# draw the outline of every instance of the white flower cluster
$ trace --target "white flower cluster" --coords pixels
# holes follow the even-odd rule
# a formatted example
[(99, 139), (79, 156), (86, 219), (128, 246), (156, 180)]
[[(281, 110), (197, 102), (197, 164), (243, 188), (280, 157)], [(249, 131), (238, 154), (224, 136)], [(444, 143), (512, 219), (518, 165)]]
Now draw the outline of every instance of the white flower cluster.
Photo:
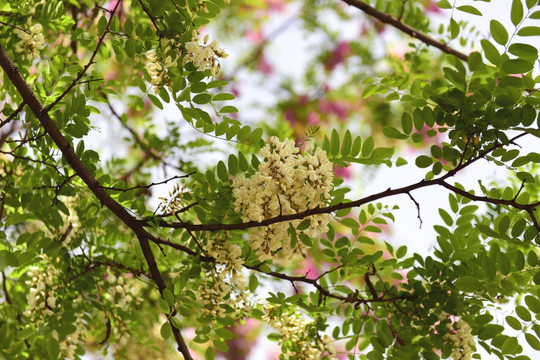
[(448, 324), (449, 329), (450, 327), (449, 333), (445, 336), (448, 340), (452, 342), (454, 346), (453, 351), (451, 354), (452, 359), (457, 360), (470, 360), (473, 352), (475, 349), (475, 342), (474, 337), (471, 333), (471, 329), (468, 323), (461, 319), (452, 325)]
[[(169, 54), (164, 60), (158, 58), (158, 56), (155, 50), (150, 50), (146, 52), (147, 63), (145, 67), (149, 74), (151, 78), (151, 83), (154, 87), (155, 92), (158, 93), (162, 87), (166, 85), (169, 86), (171, 85), (171, 80), (169, 79), (167, 67), (176, 66), (176, 62), (173, 62), (172, 58)], [(169, 46), (165, 49), (164, 54), (168, 53), (171, 49)]]
[[(57, 299), (55, 295), (58, 286), (55, 282), (55, 278), (60, 275), (60, 271), (50, 264), (46, 268), (42, 270), (35, 266), (30, 268), (27, 273), (31, 280), (24, 282), (31, 287), (26, 297), (27, 298), (28, 308), (24, 311), (23, 315), (29, 317), (40, 319), (44, 316), (49, 316), (53, 315), (53, 311), (56, 307), (56, 303)], [(42, 255), (42, 256), (46, 262), (47, 259), (46, 255)]]
[[(325, 205), (325, 201), (330, 197), (329, 193), (333, 188), (333, 165), (328, 159), (325, 151), (320, 148), (313, 150), (308, 148), (303, 155), (292, 140), (279, 141), (278, 137), (272, 137), (267, 145), (258, 152), (263, 159), (256, 173), (247, 179), (243, 173), (233, 179), (233, 195), (235, 199), (235, 210), (242, 213), (244, 221), (260, 221), (277, 216), (297, 213)], [(280, 255), (285, 257), (302, 251), (303, 243), (298, 242), (294, 248), (290, 247), (289, 237), (287, 232), (290, 223), (296, 228), (301, 221), (297, 220), (290, 222), (277, 223), (266, 227), (250, 228), (250, 246), (256, 253), (261, 261), (271, 259), (276, 252), (281, 249)], [(327, 214), (310, 216), (310, 226), (298, 233), (313, 237), (328, 231), (328, 224), (331, 217)]]
[(30, 58), (38, 58), (40, 50), (44, 48), (45, 44), (45, 40), (42, 33), (41, 33), (43, 29), (41, 24), (34, 24), (30, 29), (29, 33), (19, 29), (15, 29), (14, 32), (20, 39), (16, 46), (15, 51), (18, 53), (22, 53), (23, 58), (27, 57)]
[(234, 311), (236, 316), (242, 318), (252, 308), (246, 290), (246, 279), (241, 273), (237, 272), (227, 275), (227, 271), (219, 271), (214, 268), (212, 270), (204, 272), (203, 282), (197, 293), (199, 298), (203, 305), (201, 312), (203, 316), (206, 316), (214, 318), (219, 317), (224, 317), (227, 313), (226, 306), (231, 307)]
[(78, 316), (76, 321), (74, 324), (76, 327), (76, 331), (65, 338), (60, 341), (57, 331), (53, 330), (52, 334), (52, 338), (58, 341), (62, 358), (66, 358), (71, 360), (80, 358), (77, 356), (76, 358), (76, 351), (78, 346), (84, 344), (85, 333), (87, 330), (80, 316)]
[(122, 310), (126, 311), (130, 311), (134, 304), (138, 305), (140, 302), (138, 295), (140, 289), (132, 283), (127, 281), (123, 276), (116, 276), (109, 270), (107, 270), (106, 285), (105, 283), (107, 293), (112, 301), (114, 306)]
[(278, 311), (279, 307), (270, 305), (265, 307), (265, 314), (262, 319), (274, 328), (279, 331), (280, 335), (279, 345), (287, 344), (288, 351), (279, 359), (311, 360), (335, 359), (335, 349), (329, 343), (329, 339), (326, 335), (321, 339), (310, 335), (308, 329), (313, 322), (302, 317), (299, 312), (290, 313), (286, 311), (284, 312)]
[(222, 264), (224, 267), (223, 272), (231, 274), (241, 273), (244, 262), (241, 257), (242, 251), (240, 247), (227, 239), (220, 236), (216, 236), (211, 239), (206, 247), (209, 256), (213, 257), (217, 264)]
[(208, 67), (211, 71), (212, 75), (215, 75), (220, 69), (220, 65), (217, 58), (225, 58), (229, 56), (219, 45), (216, 40), (207, 45), (209, 38), (208, 34), (205, 36), (203, 45), (199, 45), (199, 40), (197, 32), (193, 30), (192, 41), (186, 43), (185, 45), (187, 53), (183, 60), (183, 65), (189, 62), (193, 63), (193, 65), (202, 71), (206, 70)]

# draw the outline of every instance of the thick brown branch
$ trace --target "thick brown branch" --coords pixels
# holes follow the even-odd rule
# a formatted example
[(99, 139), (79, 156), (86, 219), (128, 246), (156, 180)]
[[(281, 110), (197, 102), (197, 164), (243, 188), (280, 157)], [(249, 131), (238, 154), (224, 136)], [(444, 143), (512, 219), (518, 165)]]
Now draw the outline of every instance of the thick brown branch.
[[(65, 159), (98, 199), (108, 208), (127, 226), (136, 234), (144, 256), (153, 279), (162, 293), (166, 286), (157, 266), (155, 259), (148, 240), (154, 237), (144, 229), (142, 224), (117, 202), (111, 198), (77, 156), (71, 146), (64, 137), (55, 124), (47, 111), (40, 102), (35, 95), (7, 54), (0, 44), (0, 65), (8, 77), (17, 89), (24, 100), (36, 116), (47, 133), (55, 143), (62, 153)], [(171, 324), (173, 333), (178, 345), (178, 349), (183, 355), (186, 360), (192, 360), (189, 350), (179, 330)]]
[[(299, 213), (282, 215), (267, 219), (260, 222), (255, 221), (233, 224), (194, 224), (183, 222), (169, 222), (163, 221), (158, 224), (162, 227), (177, 228), (186, 229), (192, 231), (205, 231), (242, 230), (255, 227), (267, 226), (278, 223), (296, 220), (300, 220), (310, 216), (322, 214), (329, 214), (344, 209), (348, 209), (362, 206), (369, 203), (385, 198), (398, 195), (410, 195), (410, 192), (416, 190), (434, 185), (445, 186), (447, 179), (453, 176), (466, 167), (485, 157), (489, 153), (504, 145), (500, 143), (498, 143), (481, 152), (475, 157), (456, 167), (441, 177), (427, 181), (423, 180), (414, 184), (395, 189), (388, 189), (355, 201), (339, 203), (331, 206), (313, 208)], [(520, 205), (519, 209), (526, 210), (535, 208), (538, 204), (531, 204), (527, 205)], [(516, 136), (509, 141), (512, 142), (528, 134), (525, 132)], [(144, 227), (146, 222), (141, 222)]]
[(437, 48), (444, 52), (455, 56), (464, 61), (468, 61), (468, 56), (465, 54), (450, 47), (444, 43), (434, 39), (412, 27), (402, 22), (398, 19), (375, 8), (370, 6), (364, 2), (359, 0), (343, 0), (344, 2), (361, 10), (368, 15), (377, 19), (384, 23), (386, 23), (411, 36), (421, 41), (426, 44)]

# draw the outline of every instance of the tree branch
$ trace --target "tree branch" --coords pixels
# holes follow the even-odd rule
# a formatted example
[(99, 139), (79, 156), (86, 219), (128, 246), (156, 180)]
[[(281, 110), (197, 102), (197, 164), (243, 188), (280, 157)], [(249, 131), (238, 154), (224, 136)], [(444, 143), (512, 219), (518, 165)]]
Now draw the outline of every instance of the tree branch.
[[(329, 214), (344, 209), (348, 209), (362, 206), (369, 203), (385, 198), (398, 195), (410, 195), (411, 191), (435, 185), (445, 186), (445, 180), (453, 176), (466, 167), (485, 157), (485, 156), (503, 145), (502, 143), (498, 143), (481, 152), (474, 158), (469, 159), (468, 161), (457, 166), (441, 177), (427, 181), (422, 180), (414, 184), (395, 189), (388, 188), (387, 190), (353, 201), (339, 203), (331, 206), (323, 207), (318, 207), (301, 212), (292, 214), (281, 215), (258, 222), (254, 221), (232, 224), (194, 224), (183, 222), (172, 222), (162, 221), (158, 224), (162, 227), (186, 229), (192, 231), (220, 231), (241, 230), (256, 227), (268, 226), (277, 223), (303, 219), (310, 216), (321, 214)], [(520, 205), (516, 208), (527, 211), (534, 208), (539, 205), (536, 204)], [(527, 131), (512, 138), (510, 143), (526, 135)], [(138, 221), (144, 226), (146, 226), (144, 221)]]
[[(47, 109), (45, 109), (30, 87), (22, 77), (20, 73), (5, 51), (2, 45), (0, 45), (0, 65), (8, 77), (17, 89), (20, 94), (38, 119), (45, 130), (60, 150), (66, 160), (97, 198), (108, 208), (127, 226), (136, 234), (144, 256), (153, 279), (156, 283), (161, 294), (166, 287), (164, 281), (158, 268), (148, 240), (154, 237), (144, 229), (142, 224), (117, 202), (109, 196), (107, 192), (101, 186), (75, 153), (72, 147), (67, 141), (57, 127), (50, 116)], [(192, 360), (189, 350), (179, 330), (171, 323), (172, 331), (178, 345), (178, 349), (183, 355), (186, 360)], [(92, 58), (96, 55), (96, 51)]]
[(450, 47), (444, 43), (434, 39), (412, 27), (402, 22), (398, 19), (375, 8), (370, 6), (364, 2), (359, 0), (341, 0), (346, 3), (361, 10), (368, 15), (377, 19), (384, 23), (388, 24), (405, 33), (421, 41), (426, 44), (437, 48), (446, 53), (457, 57), (466, 62), (468, 61), (468, 55), (465, 54)]
[(73, 80), (69, 86), (49, 105), (44, 109), (47, 112), (54, 108), (72, 89), (84, 75), (88, 70), (93, 63), (96, 56), (103, 42), (105, 37), (109, 30), (110, 25), (113, 19), (115, 12), (122, 1), (117, 1), (117, 2), (113, 10), (111, 11), (110, 16), (105, 29), (102, 35), (98, 39), (95, 50), (93, 52), (88, 62)]

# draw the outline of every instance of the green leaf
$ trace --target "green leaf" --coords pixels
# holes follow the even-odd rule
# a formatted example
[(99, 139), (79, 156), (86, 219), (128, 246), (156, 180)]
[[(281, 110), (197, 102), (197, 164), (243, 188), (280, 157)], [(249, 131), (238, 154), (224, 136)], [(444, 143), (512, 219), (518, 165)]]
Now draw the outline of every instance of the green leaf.
[(412, 119), (409, 113), (405, 112), (402, 115), (401, 122), (404, 133), (408, 135), (411, 134), (412, 130)]
[(231, 100), (235, 99), (235, 96), (233, 94), (227, 93), (219, 93), (212, 98), (212, 101), (224, 101)]
[(224, 162), (223, 161), (219, 161), (216, 168), (219, 179), (224, 182), (228, 182), (229, 176)]
[(468, 5), (464, 5), (462, 6), (458, 6), (456, 9), (461, 11), (464, 12), (474, 15), (482, 16), (482, 14), (479, 10), (472, 6)]
[(383, 134), (387, 137), (393, 139), (407, 139), (407, 135), (404, 134), (400, 132), (400, 131), (393, 127), (386, 127), (384, 128), (383, 129)]
[(514, 0), (512, 1), (511, 14), (511, 19), (512, 23), (516, 26), (522, 21), (524, 12), (523, 11), (523, 6), (521, 0)]
[(460, 32), (460, 28), (458, 23), (456, 22), (454, 18), (450, 18), (450, 26), (449, 24), (450, 32), (450, 38), (453, 39), (457, 38)]
[(526, 321), (531, 321), (532, 318), (530, 312), (524, 307), (520, 305), (518, 305), (515, 310), (516, 310), (517, 315), (523, 320)]
[(482, 49), (484, 50), (484, 54), (487, 60), (491, 62), (494, 65), (498, 65), (500, 60), (500, 56), (501, 56), (496, 47), (489, 41), (485, 39), (483, 39), (480, 41)]
[(469, 54), (468, 61), (469, 70), (474, 71), (481, 69), (483, 67), (483, 63), (481, 55), (479, 52), (473, 52)]
[(493, 38), (496, 42), (502, 45), (506, 45), (508, 41), (508, 33), (504, 26), (498, 21), (494, 19), (490, 21), (490, 31)]
[(351, 134), (349, 130), (346, 130), (345, 134), (343, 138), (340, 151), (342, 156), (347, 156), (350, 152), (352, 144), (352, 138)]
[(522, 329), (522, 325), (520, 321), (516, 318), (512, 316), (506, 316), (506, 321), (510, 327), (511, 327), (516, 330), (520, 330)]
[(524, 26), (526, 27), (522, 27), (517, 33), (517, 35), (525, 37), (530, 36), (540, 36), (540, 27), (532, 26)]
[(502, 353), (505, 354), (516, 354), (519, 347), (519, 343), (515, 337), (508, 337), (504, 342), (501, 348)]
[(501, 219), (498, 225), (497, 229), (500, 234), (504, 234), (508, 231), (510, 223), (510, 219), (508, 215), (504, 215)]
[(374, 140), (372, 136), (369, 136), (364, 142), (362, 146), (362, 156), (365, 157), (369, 156), (373, 150), (374, 148)]
[(343, 225), (352, 229), (359, 229), (360, 224), (355, 219), (348, 217), (346, 218), (345, 218), (340, 221)]
[(219, 110), (219, 113), (234, 113), (238, 112), (238, 109), (236, 107), (228, 105), (223, 107)]
[(108, 21), (107, 20), (105, 16), (101, 16), (98, 21), (97, 29), (98, 31), (98, 35), (101, 36), (103, 35), (106, 29)]
[(173, 317), (170, 318), (170, 321), (175, 328), (181, 330), (183, 327), (181, 321), (177, 318), (173, 316)]
[(402, 258), (406, 255), (407, 251), (407, 247), (404, 245), (402, 246), (400, 246), (396, 252), (396, 257), (398, 258)]
[(166, 340), (172, 336), (172, 328), (169, 322), (164, 322), (161, 327), (160, 329), (160, 333), (162, 337), (162, 338)]
[(214, 360), (215, 358), (215, 352), (212, 346), (208, 346), (208, 347), (205, 352), (205, 360)]
[(416, 166), (420, 168), (426, 168), (432, 165), (433, 161), (431, 157), (425, 155), (421, 155), (417, 157), (415, 161)]
[(234, 333), (231, 331), (225, 328), (218, 328), (220, 329), (216, 329), (215, 332), (220, 338), (227, 340), (234, 338)]
[(482, 285), (480, 281), (475, 277), (471, 276), (463, 276), (462, 278), (458, 279), (455, 283), (456, 288), (457, 288), (462, 291), (467, 292), (475, 292), (480, 290)]
[(521, 58), (525, 58), (530, 59), (534, 61), (538, 58), (538, 49), (534, 46), (527, 44), (515, 43), (509, 46), (508, 48), (508, 52)]
[(258, 279), (256, 275), (252, 274), (249, 279), (248, 287), (250, 291), (250, 292), (254, 292), (257, 288), (259, 284), (259, 283)]
[(537, 297), (535, 297), (532, 295), (527, 295), (525, 298), (525, 302), (527, 305), (530, 311), (532, 311), (537, 314), (539, 314), (540, 312), (540, 302)]
[(439, 208), (439, 213), (441, 217), (447, 226), (452, 226), (453, 222), (453, 221), (452, 217), (444, 210), (445, 209)]
[(532, 70), (534, 66), (534, 64), (528, 61), (521, 59), (511, 59), (504, 61), (502, 65), (502, 70), (509, 74), (519, 74), (528, 72)]
[(452, 6), (448, 0), (439, 0), (436, 5), (441, 9), (452, 9)]
[(305, 219), (295, 228), (300, 231), (306, 230), (310, 226), (311, 222), (311, 221), (308, 217), (307, 219)]
[(540, 351), (540, 342), (537, 337), (529, 333), (525, 333), (525, 337), (528, 344), (534, 349), (538, 351)]
[(208, 103), (211, 101), (211, 95), (209, 94), (199, 94), (195, 96), (194, 96), (192, 100), (194, 102), (197, 104), (201, 104), (200, 105)]
[(49, 356), (50, 359), (58, 359), (58, 358), (60, 354), (60, 347), (58, 341), (54, 340), (55, 339), (51, 339), (47, 341), (47, 352)]
[(167, 303), (169, 306), (173, 307), (175, 303), (175, 298), (173, 294), (170, 289), (166, 288), (163, 291), (163, 298)]
[(149, 94), (148, 93), (148, 97), (155, 106), (162, 110), (163, 110), (163, 105), (160, 100), (156, 96)]
[(340, 147), (340, 143), (339, 134), (335, 128), (332, 131), (331, 135), (330, 146), (330, 154), (334, 155), (332, 156), (337, 156), (339, 153)]
[(248, 139), (251, 132), (251, 127), (247, 125), (244, 125), (240, 130), (237, 135), (237, 140), (240, 141), (244, 141)]

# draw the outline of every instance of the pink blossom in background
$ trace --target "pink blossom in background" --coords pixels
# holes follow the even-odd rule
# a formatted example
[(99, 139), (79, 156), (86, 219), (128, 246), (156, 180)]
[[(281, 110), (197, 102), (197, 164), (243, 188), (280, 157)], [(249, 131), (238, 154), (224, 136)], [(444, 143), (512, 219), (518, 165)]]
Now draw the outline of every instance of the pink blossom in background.
[(276, 12), (280, 12), (284, 10), (284, 0), (267, 0), (267, 2), (269, 10)]
[(350, 166), (348, 167), (334, 167), (333, 172), (334, 170), (334, 176), (339, 178), (348, 179), (352, 178), (352, 170)]
[(120, 0), (114, 0), (110, 2), (106, 8), (111, 11), (115, 8), (117, 4)]
[(227, 329), (231, 330), (234, 334), (234, 338), (226, 342), (229, 348), (229, 351), (222, 354), (226, 360), (246, 359), (254, 346), (256, 346), (258, 331), (257, 331), (261, 324), (257, 319), (246, 319), (244, 326), (239, 322), (237, 322), (236, 326), (232, 326)]
[(306, 276), (309, 279), (316, 279), (320, 274), (317, 264), (316, 264), (311, 256), (312, 255), (307, 254), (306, 258), (302, 260), (300, 269), (296, 270), (296, 272)]
[(240, 88), (236, 85), (232, 85), (231, 89), (230, 89), (232, 94), (236, 97), (239, 97), (241, 93)]
[(426, 7), (426, 12), (434, 14), (442, 14), (442, 9), (441, 9), (436, 5), (436, 1), (430, 1), (428, 5)]
[(259, 44), (263, 42), (264, 37), (263, 33), (261, 29), (257, 30), (250, 30), (246, 31), (245, 35), (244, 35), (248, 40), (254, 44)]
[(307, 124), (310, 125), (317, 125), (320, 121), (320, 117), (318, 113), (314, 112), (310, 112), (307, 117)]
[(328, 70), (332, 70), (336, 68), (340, 64), (344, 62), (347, 57), (351, 55), (351, 50), (349, 42), (344, 41), (340, 41), (337, 45), (332, 51), (328, 59), (325, 63), (325, 68)]
[(271, 63), (267, 61), (263, 54), (261, 55), (258, 60), (257, 65), (257, 70), (266, 75), (271, 75), (274, 71), (273, 67)]
[(303, 94), (299, 96), (299, 101), (298, 99), (299, 104), (304, 105), (308, 103), (309, 101), (309, 96), (305, 94)]
[(405, 60), (405, 54), (407, 53), (408, 49), (407, 47), (402, 44), (394, 44), (389, 50), (389, 55), (396, 57), (401, 60)]
[(347, 106), (344, 102), (338, 101), (326, 100), (322, 100), (319, 104), (319, 110), (323, 113), (337, 115), (338, 119), (343, 121), (347, 119), (348, 115)]
[(293, 110), (291, 109), (287, 109), (284, 113), (284, 119), (292, 125), (290, 126), (294, 126), (295, 125), (297, 120)]

